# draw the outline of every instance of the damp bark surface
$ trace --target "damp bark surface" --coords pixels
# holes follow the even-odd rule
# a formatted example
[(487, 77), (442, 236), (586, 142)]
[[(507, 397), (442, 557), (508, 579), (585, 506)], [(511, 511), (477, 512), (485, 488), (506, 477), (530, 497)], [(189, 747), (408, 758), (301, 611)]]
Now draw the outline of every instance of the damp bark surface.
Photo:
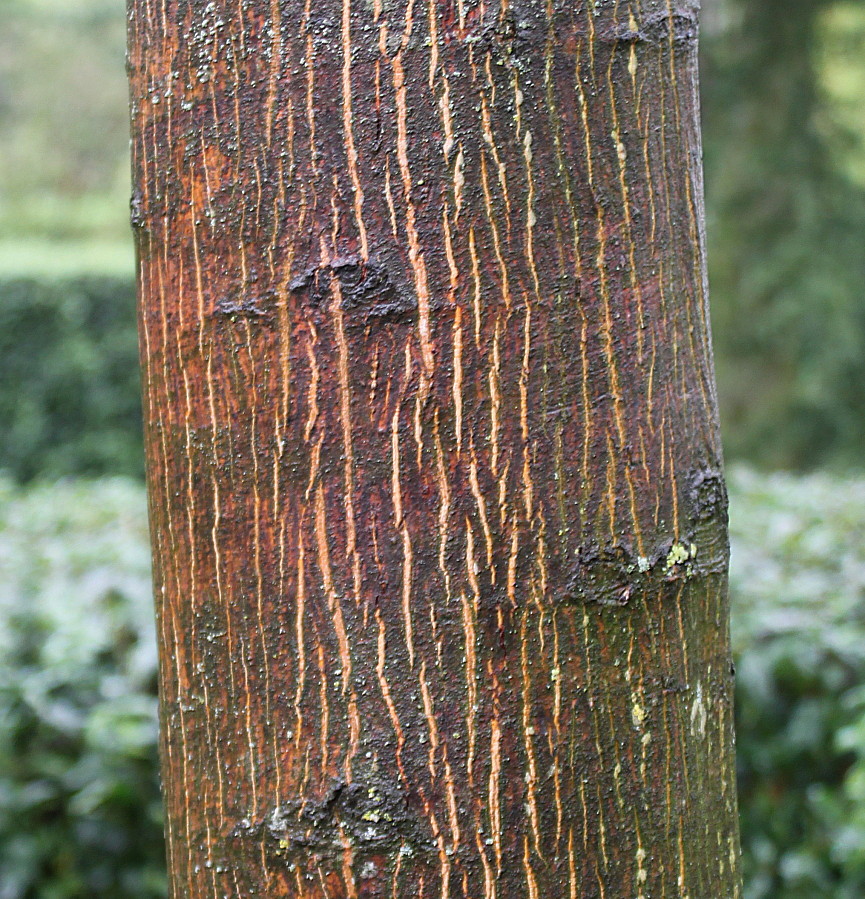
[(718, 437), (705, 278), (694, 4), (677, 0), (226, 0), (129, 0), (129, 35), (136, 235), (155, 588), (161, 647), (162, 752), (172, 897), (284, 897), (722, 899), (739, 895), (727, 597), (726, 497)]

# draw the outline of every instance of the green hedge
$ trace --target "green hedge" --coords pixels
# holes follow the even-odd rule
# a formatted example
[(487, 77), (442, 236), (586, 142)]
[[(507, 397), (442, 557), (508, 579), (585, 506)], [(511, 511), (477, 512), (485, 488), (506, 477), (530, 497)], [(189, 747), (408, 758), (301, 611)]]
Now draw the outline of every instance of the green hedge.
[(21, 278), (0, 280), (0, 468), (23, 482), (37, 476), (120, 474), (141, 477), (143, 472), (140, 398), (134, 285), (129, 278), (96, 276), (52, 279)]
[[(166, 895), (156, 768), (156, 669), (143, 489), (137, 482), (118, 480), (15, 486), (0, 479), (0, 772), (0, 899), (115, 899)], [(764, 476), (738, 469), (731, 474), (733, 626), (738, 678), (738, 749), (747, 899), (857, 899), (865, 894), (865, 546), (865, 479), (841, 481), (823, 477)]]

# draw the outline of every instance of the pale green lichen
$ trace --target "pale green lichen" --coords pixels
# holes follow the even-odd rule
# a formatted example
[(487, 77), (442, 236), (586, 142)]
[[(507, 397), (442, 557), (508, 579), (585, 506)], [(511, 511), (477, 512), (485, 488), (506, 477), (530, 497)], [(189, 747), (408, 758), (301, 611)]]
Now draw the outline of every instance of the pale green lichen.
[(668, 572), (676, 566), (686, 565), (690, 561), (696, 558), (697, 552), (697, 548), (694, 543), (686, 544), (679, 542), (675, 542), (671, 547), (666, 557), (664, 567), (665, 571)]

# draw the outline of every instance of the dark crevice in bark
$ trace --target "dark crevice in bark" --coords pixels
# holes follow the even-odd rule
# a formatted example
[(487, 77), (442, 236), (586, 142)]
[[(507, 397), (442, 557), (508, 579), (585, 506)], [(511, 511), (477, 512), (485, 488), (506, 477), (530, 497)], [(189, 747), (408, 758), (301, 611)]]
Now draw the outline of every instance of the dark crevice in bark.
[(147, 212), (144, 207), (144, 199), (141, 191), (137, 189), (133, 191), (130, 201), (130, 225), (135, 232), (145, 229), (148, 219)]
[(693, 517), (697, 520), (702, 522), (713, 521), (727, 523), (728, 495), (723, 477), (719, 472), (712, 470), (704, 470), (695, 474), (691, 479), (690, 496)]
[(579, 601), (604, 605), (626, 606), (631, 597), (671, 582), (724, 573), (728, 563), (728, 550), (725, 537), (728, 501), (726, 487), (722, 475), (711, 467), (695, 471), (690, 477), (686, 511), (688, 526), (681, 534), (655, 544), (651, 551), (640, 554), (627, 542), (589, 543), (579, 548), (563, 597), (567, 601)]

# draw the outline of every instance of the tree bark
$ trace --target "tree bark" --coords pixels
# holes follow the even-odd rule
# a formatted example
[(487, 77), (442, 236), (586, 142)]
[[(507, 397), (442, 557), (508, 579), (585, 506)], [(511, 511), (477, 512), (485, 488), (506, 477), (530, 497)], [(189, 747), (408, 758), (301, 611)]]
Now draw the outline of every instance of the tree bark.
[(131, 0), (129, 18), (135, 193), (150, 500), (161, 655), (162, 749), (171, 884), (174, 897), (477, 897), (507, 899), (739, 896), (726, 577), (726, 498), (718, 438), (705, 279), (694, 2), (674, 0)]

